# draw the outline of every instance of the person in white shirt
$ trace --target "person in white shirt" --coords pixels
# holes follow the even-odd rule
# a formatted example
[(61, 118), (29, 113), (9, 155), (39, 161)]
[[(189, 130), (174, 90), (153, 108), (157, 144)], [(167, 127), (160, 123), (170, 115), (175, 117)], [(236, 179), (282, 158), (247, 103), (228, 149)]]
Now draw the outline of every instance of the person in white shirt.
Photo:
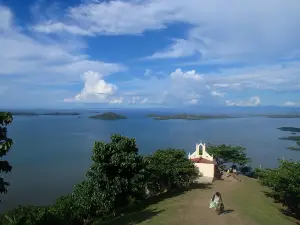
[(210, 201), (210, 205), (209, 208), (215, 209), (215, 210), (219, 215), (221, 212), (224, 208), (224, 207), (221, 195), (219, 192), (216, 192), (212, 197)]

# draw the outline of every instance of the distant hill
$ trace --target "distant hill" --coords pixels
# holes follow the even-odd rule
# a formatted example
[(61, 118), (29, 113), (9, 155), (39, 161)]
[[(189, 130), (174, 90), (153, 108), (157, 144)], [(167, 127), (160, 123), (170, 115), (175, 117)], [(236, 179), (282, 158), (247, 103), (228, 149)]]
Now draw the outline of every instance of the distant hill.
[(231, 118), (235, 118), (230, 116), (224, 115), (201, 115), (185, 114), (167, 115), (159, 115), (151, 113), (146, 116), (154, 119), (157, 120), (170, 120), (175, 119), (192, 120), (197, 120), (214, 119)]
[(122, 115), (117, 114), (113, 112), (106, 112), (104, 113), (95, 115), (88, 117), (94, 119), (109, 120), (114, 120), (124, 119), (128, 118)]
[(276, 128), (283, 131), (287, 131), (295, 133), (298, 132), (300, 132), (300, 128), (292, 127), (279, 127), (281, 128)]
[(75, 112), (56, 112), (42, 113), (26, 112), (18, 111), (20, 112), (12, 112), (12, 115), (21, 116), (37, 116), (41, 115), (58, 116), (71, 116), (80, 115), (79, 113)]

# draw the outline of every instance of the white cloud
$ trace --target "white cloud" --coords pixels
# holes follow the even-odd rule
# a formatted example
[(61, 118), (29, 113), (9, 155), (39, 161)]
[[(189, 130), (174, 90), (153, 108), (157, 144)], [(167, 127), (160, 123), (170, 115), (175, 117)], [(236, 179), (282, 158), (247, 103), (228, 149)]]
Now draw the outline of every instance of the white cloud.
[(78, 101), (85, 102), (98, 102), (107, 103), (111, 101), (115, 102), (116, 104), (116, 99), (110, 100), (107, 98), (115, 94), (117, 90), (117, 86), (113, 84), (106, 83), (102, 75), (96, 72), (92, 71), (89, 71), (84, 73), (82, 77), (84, 82), (84, 87), (80, 93), (78, 94), (73, 98), (69, 99), (65, 99), (66, 102)]
[(187, 80), (192, 80), (199, 81), (203, 79), (203, 77), (201, 75), (197, 74), (195, 70), (191, 70), (191, 71), (184, 72), (180, 69), (176, 69), (175, 71), (170, 74), (171, 78), (175, 80), (179, 79), (182, 80), (182, 79)]
[(205, 77), (205, 80), (210, 83), (214, 87), (220, 90), (232, 90), (241, 91), (247, 89), (259, 90), (278, 91), (300, 91), (300, 81), (299, 77), (300, 73), (300, 61), (293, 61), (291, 62), (287, 62), (283, 64), (274, 64), (254, 67), (250, 67), (230, 69), (223, 69), (215, 73), (211, 73)]
[[(234, 101), (229, 99), (225, 102), (223, 97), (239, 95), (243, 92), (249, 93), (248, 96), (258, 95), (261, 90), (270, 92), (274, 94), (279, 94), (282, 92), (294, 92), (296, 93), (300, 91), (300, 81), (299, 77), (300, 71), (300, 62), (290, 62), (283, 65), (274, 64), (263, 66), (251, 67), (236, 69), (222, 69), (216, 72), (212, 72), (204, 74), (200, 74), (193, 70), (187, 71), (179, 68), (161, 78), (153, 76), (119, 83), (120, 90), (125, 86), (127, 90), (131, 90), (130, 96), (142, 96), (148, 98), (148, 104), (180, 105), (196, 103), (205, 105), (210, 104), (215, 104), (238, 105), (242, 106), (257, 105), (261, 104), (259, 97), (254, 97), (250, 99), (242, 100), (244, 99)], [(265, 101), (264, 104), (270, 104)]]
[(213, 90), (211, 93), (213, 96), (223, 97), (227, 94), (225, 93), (224, 93)]
[(175, 39), (173, 45), (167, 48), (162, 51), (154, 53), (154, 54), (149, 57), (144, 58), (147, 59), (155, 59), (174, 58), (178, 58), (183, 57), (190, 56), (196, 53), (197, 53), (197, 51), (195, 47), (190, 43), (187, 41), (183, 39)]
[(300, 102), (299, 102), (288, 101), (284, 103), (284, 106), (300, 106)]
[(132, 96), (130, 99), (129, 97), (128, 104), (146, 104), (148, 102), (148, 98), (142, 98), (139, 96)]
[(147, 77), (147, 79), (143, 78), (118, 83), (118, 87), (122, 90), (122, 86), (131, 92), (123, 92), (122, 96), (126, 96), (130, 97), (128, 101), (131, 105), (138, 102), (141, 104), (158, 105), (173, 105), (192, 104), (200, 103), (199, 99), (205, 96), (209, 98), (211, 97), (210, 91), (208, 89), (205, 84), (205, 81), (202, 75), (193, 70), (188, 71), (184, 71), (179, 68), (174, 71), (160, 78), (153, 76)]
[[(64, 100), (75, 102), (99, 102), (115, 104), (164, 104), (171, 105), (224, 103), (223, 96), (233, 96), (237, 92), (248, 90), (250, 95), (261, 95), (254, 91), (265, 90), (271, 92), (291, 91), (300, 92), (300, 61), (287, 61), (283, 63), (265, 64), (257, 66), (229, 69), (221, 68), (216, 72), (199, 73), (192, 69), (186, 70), (179, 68), (172, 72), (166, 72), (162, 75), (151, 67), (145, 70), (144, 77), (126, 81), (117, 79), (113, 82), (107, 82), (106, 76), (126, 69), (122, 64), (108, 63), (93, 59), (85, 53), (87, 45), (79, 36), (61, 35), (61, 32), (88, 36), (103, 35), (140, 34), (147, 30), (165, 29), (170, 23), (181, 22), (191, 25), (185, 38), (173, 39), (174, 43), (162, 50), (154, 53), (150, 58), (177, 58), (199, 54), (206, 64), (215, 63), (220, 64), (243, 61), (249, 63), (252, 59), (259, 60), (270, 60), (284, 57), (288, 59), (299, 56), (300, 48), (298, 24), (300, 16), (298, 12), (299, 1), (292, 0), (285, 2), (279, 0), (267, 1), (259, 5), (256, 0), (247, 0), (242, 3), (236, 0), (226, 2), (219, 0), (210, 1), (194, 0), (181, 1), (177, 0), (162, 0), (144, 1), (111, 1), (107, 2), (99, 1), (86, 1), (78, 6), (69, 8), (65, 17), (46, 15), (53, 20), (37, 24), (32, 31), (24, 27), (18, 27), (14, 22), (14, 17), (11, 11), (5, 7), (0, 7), (0, 80), (4, 81), (0, 87), (0, 94), (5, 95), (10, 90), (17, 90), (18, 94), (9, 93), (15, 100), (19, 96), (25, 99), (33, 98), (39, 89), (43, 93), (54, 101), (61, 100), (69, 96), (74, 97)], [(260, 104), (259, 96), (246, 100), (227, 100), (226, 105), (256, 105)], [(84, 86), (82, 90), (72, 91), (68, 87), (81, 82), (80, 74), (85, 74), (83, 78)], [(50, 33), (60, 34), (59, 36), (45, 35)], [(43, 91), (42, 86), (49, 89)], [(42, 96), (37, 97), (42, 102)], [(272, 10), (268, 7), (272, 3)], [(34, 29), (41, 33), (34, 33)]]
[(259, 96), (254, 96), (247, 100), (240, 100), (234, 101), (230, 100), (226, 100), (225, 103), (228, 106), (259, 106), (261, 103)]
[(113, 99), (108, 102), (111, 104), (123, 104), (124, 102), (124, 98), (122, 97), (118, 97), (120, 98)]
[(131, 99), (127, 102), (130, 104), (136, 104), (140, 99), (140, 97), (138, 96), (135, 96), (131, 97)]
[(266, 0), (262, 3), (257, 0), (248, 0), (244, 1), (232, 0), (228, 1), (218, 0), (211, 1), (207, 0), (188, 0), (184, 1), (176, 0), (130, 1), (119, 1), (106, 2), (100, 1), (87, 2), (68, 9), (64, 18), (56, 19), (52, 21), (46, 21), (35, 26), (36, 30), (48, 33), (67, 32), (82, 35), (110, 35), (133, 34), (141, 34), (146, 31), (163, 29), (175, 22), (181, 22), (192, 25), (185, 39), (174, 39), (174, 43), (164, 50), (156, 52), (150, 57), (155, 58), (176, 58), (190, 56), (197, 53), (201, 55), (202, 62), (209, 62), (220, 63), (225, 60), (249, 62), (250, 59), (259, 61), (287, 57), (296, 52), (300, 49), (300, 33), (298, 26), (300, 19), (299, 9), (300, 4), (299, 0)]
[(73, 82), (78, 82), (80, 79), (80, 75), (89, 70), (100, 72), (104, 75), (124, 70), (124, 66), (118, 64), (108, 63), (96, 60), (92, 60), (82, 52), (83, 43), (76, 41), (71, 38), (67, 40), (59, 39), (52, 39), (45, 36), (38, 36), (30, 34), (22, 28), (16, 26), (13, 22), (13, 16), (10, 10), (5, 7), (0, 7), (0, 16), (1, 20), (0, 31), (0, 47), (1, 51), (0, 56), (0, 75), (10, 75), (12, 80), (17, 80), (17, 82), (27, 83), (33, 83), (39, 85), (48, 85), (52, 84), (63, 85), (61, 84), (69, 85)]
[(192, 99), (188, 102), (191, 104), (196, 104), (200, 101), (197, 99)]
[[(93, 1), (86, 4), (81, 4), (67, 10), (66, 16), (63, 20), (63, 22), (50, 20), (35, 26), (35, 30), (48, 33), (59, 32), (70, 32), (75, 34), (84, 35), (109, 34), (111, 35), (134, 34), (139, 34), (146, 30), (154, 30), (164, 28), (165, 26), (161, 20), (163, 15), (171, 13), (173, 9), (170, 9), (167, 5), (163, 6), (158, 1), (154, 1), (143, 4), (141, 1), (131, 2), (115, 1), (103, 2)], [(166, 17), (164, 20), (168, 20)]]

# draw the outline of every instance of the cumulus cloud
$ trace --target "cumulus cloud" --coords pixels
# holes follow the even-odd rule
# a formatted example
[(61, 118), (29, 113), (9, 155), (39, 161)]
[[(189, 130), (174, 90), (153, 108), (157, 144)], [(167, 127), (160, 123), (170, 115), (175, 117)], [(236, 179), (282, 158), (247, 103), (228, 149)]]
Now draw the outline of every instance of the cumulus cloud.
[(245, 100), (240, 100), (234, 101), (230, 100), (226, 100), (225, 103), (228, 106), (259, 106), (261, 103), (259, 96), (254, 96), (249, 99)]
[[(200, 74), (193, 70), (186, 70), (179, 68), (174, 71), (167, 74), (162, 78), (158, 78), (154, 76), (127, 81), (119, 84), (120, 90), (124, 87), (131, 90), (130, 96), (143, 96), (148, 98), (147, 104), (181, 105), (188, 104), (222, 104), (229, 105), (250, 106), (261, 105), (260, 97), (250, 97), (257, 94), (258, 91), (267, 91), (276, 94), (283, 92), (294, 92), (296, 93), (300, 91), (300, 81), (299, 77), (300, 71), (300, 62), (288, 62), (283, 65), (273, 64), (264, 66), (248, 67), (236, 69), (226, 68), (228, 69), (221, 69), (216, 72), (212, 72), (204, 74)], [(245, 91), (249, 94), (248, 99), (245, 95), (246, 100), (230, 100), (224, 101), (224, 97), (239, 95)]]
[[(286, 2), (279, 0), (268, 0), (262, 4), (255, 0), (225, 2), (221, 0), (210, 1), (206, 0), (161, 0), (141, 1), (86, 1), (79, 5), (68, 8), (64, 16), (56, 15), (52, 18), (52, 14), (40, 19), (32, 30), (14, 25), (14, 16), (8, 8), (0, 6), (0, 49), (0, 74), (0, 78), (7, 87), (0, 86), (0, 94), (5, 94), (9, 90), (22, 90), (24, 94), (20, 97), (27, 95), (34, 98), (34, 88), (47, 96), (54, 96), (61, 100), (69, 96), (65, 101), (80, 102), (95, 102), (115, 104), (158, 104), (180, 106), (184, 104), (217, 104), (254, 106), (261, 104), (258, 96), (247, 99), (251, 96), (258, 95), (263, 96), (256, 91), (281, 92), (300, 92), (300, 61), (290, 61), (300, 55), (300, 32), (298, 28), (300, 2), (296, 0)], [(221, 67), (211, 72), (201, 68), (201, 74), (191, 66), (187, 69), (181, 68), (174, 70), (164, 64), (156, 64), (153, 68), (148, 65), (144, 73), (130, 80), (118, 79), (108, 82), (105, 76), (126, 70), (122, 64), (104, 62), (86, 55), (86, 42), (76, 35), (84, 36), (141, 34), (147, 31), (164, 29), (175, 22), (190, 25), (184, 37), (171, 39), (173, 44), (150, 54), (149, 59), (177, 58), (198, 55), (203, 64), (223, 64), (243, 62), (249, 66)], [(224, 100), (224, 98), (246, 90), (249, 95), (243, 100)], [(83, 82), (83, 89), (75, 91), (67, 88), (77, 86), (78, 82)], [(260, 63), (253, 67), (247, 63), (257, 59)], [(159, 76), (155, 68), (168, 70)], [(297, 102), (286, 102), (287, 105), (297, 105)], [(280, 58), (285, 58), (284, 63), (277, 63)], [(44, 93), (41, 87), (49, 88)]]
[(179, 68), (174, 71), (159, 78), (155, 76), (145, 77), (135, 79), (130, 81), (126, 81), (118, 83), (120, 90), (124, 87), (131, 92), (123, 92), (123, 95), (130, 97), (128, 102), (131, 104), (134, 103), (139, 102), (139, 104), (160, 105), (179, 106), (179, 105), (200, 103), (200, 99), (206, 95), (209, 99), (211, 96), (210, 92), (207, 87), (206, 88), (204, 77), (196, 72), (195, 70), (185, 71)]
[(67, 32), (79, 35), (107, 35), (140, 34), (146, 31), (164, 29), (174, 22), (181, 22), (191, 25), (186, 37), (181, 39), (174, 39), (174, 43), (165, 49), (152, 54), (150, 58), (176, 58), (190, 56), (196, 54), (201, 55), (201, 62), (210, 62), (219, 63), (225, 60), (248, 62), (250, 60), (267, 60), (291, 56), (300, 49), (300, 33), (298, 26), (300, 19), (299, 9), (300, 4), (298, 0), (283, 1), (279, 0), (266, 0), (263, 5), (259, 0), (247, 0), (242, 2), (237, 0), (224, 1), (220, 0), (211, 1), (207, 0), (188, 0), (184, 1), (176, 0), (130, 1), (91, 1), (69, 8), (66, 12), (64, 17), (47, 21), (37, 24), (34, 28), (39, 31), (48, 33)]
[(192, 80), (199, 81), (204, 78), (201, 75), (197, 74), (195, 70), (191, 70), (191, 71), (184, 72), (180, 69), (176, 69), (175, 71), (170, 74), (171, 78), (174, 79), (178, 79), (183, 80), (181, 79), (188, 80)]
[(82, 78), (84, 82), (84, 86), (80, 93), (78, 94), (73, 98), (69, 99), (65, 99), (66, 102), (78, 101), (85, 102), (99, 102), (106, 103), (110, 102), (114, 103), (121, 102), (120, 99), (114, 99), (110, 100), (107, 98), (115, 94), (117, 90), (117, 86), (113, 84), (108, 83), (104, 80), (102, 75), (96, 72), (92, 71), (88, 71), (83, 74)]

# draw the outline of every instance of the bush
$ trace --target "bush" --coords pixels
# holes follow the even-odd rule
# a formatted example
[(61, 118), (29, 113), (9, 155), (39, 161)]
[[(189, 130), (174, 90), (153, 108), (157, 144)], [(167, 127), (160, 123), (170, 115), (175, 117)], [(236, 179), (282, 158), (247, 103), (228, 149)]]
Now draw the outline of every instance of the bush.
[(193, 182), (198, 175), (198, 171), (190, 160), (188, 160), (184, 151), (179, 149), (171, 149), (159, 150), (147, 157), (143, 157), (139, 155), (135, 140), (130, 138), (118, 135), (112, 135), (110, 143), (99, 142), (95, 142), (92, 157), (93, 163), (86, 175), (86, 180), (76, 185), (72, 193), (68, 195), (60, 197), (52, 206), (47, 207), (21, 206), (5, 214), (0, 217), (0, 224), (21, 225), (78, 225), (89, 224), (95, 219), (103, 219), (113, 215), (120, 210), (132, 204), (137, 203), (146, 198), (146, 185), (151, 193), (155, 195), (172, 189), (187, 187)]
[(300, 162), (295, 162), (284, 160), (280, 160), (279, 167), (274, 169), (261, 169), (257, 170), (259, 178), (260, 183), (268, 187), (272, 190), (271, 195), (276, 201), (280, 202), (284, 205), (287, 206), (290, 211), (299, 214), (300, 208)]
[(52, 224), (59, 225), (64, 225), (63, 221), (53, 213), (50, 211), (49, 207), (27, 206), (20, 206), (2, 215), (1, 216), (0, 221), (2, 225), (54, 225)]
[(143, 159), (143, 157), (138, 155), (138, 150), (136, 146), (135, 139), (131, 139), (120, 135), (112, 135), (110, 143), (99, 142), (95, 142), (92, 157), (93, 163), (88, 172), (87, 173), (87, 180), (76, 186), (73, 195), (78, 208), (83, 216), (87, 218), (94, 217), (104, 217), (114, 213), (118, 209), (136, 202), (145, 198), (145, 165)]
[(82, 207), (79, 207), (74, 198), (70, 193), (69, 195), (63, 196), (57, 199), (54, 205), (51, 206), (50, 209), (53, 214), (62, 221), (64, 225), (79, 225), (84, 224), (84, 220), (85, 216), (84, 212), (82, 211)]
[(252, 170), (254, 169), (253, 168), (249, 166), (243, 166), (239, 168), (239, 169), (242, 175), (243, 174), (245, 176), (251, 177), (252, 178), (256, 178), (254, 179), (258, 178), (257, 173), (257, 169)]
[(176, 149), (159, 149), (151, 155), (145, 158), (147, 166), (147, 171), (148, 175), (147, 180), (147, 187), (151, 194), (158, 194), (162, 192), (177, 188), (187, 187), (193, 182), (198, 175), (198, 171), (195, 167), (193, 163), (187, 158), (184, 150)]

